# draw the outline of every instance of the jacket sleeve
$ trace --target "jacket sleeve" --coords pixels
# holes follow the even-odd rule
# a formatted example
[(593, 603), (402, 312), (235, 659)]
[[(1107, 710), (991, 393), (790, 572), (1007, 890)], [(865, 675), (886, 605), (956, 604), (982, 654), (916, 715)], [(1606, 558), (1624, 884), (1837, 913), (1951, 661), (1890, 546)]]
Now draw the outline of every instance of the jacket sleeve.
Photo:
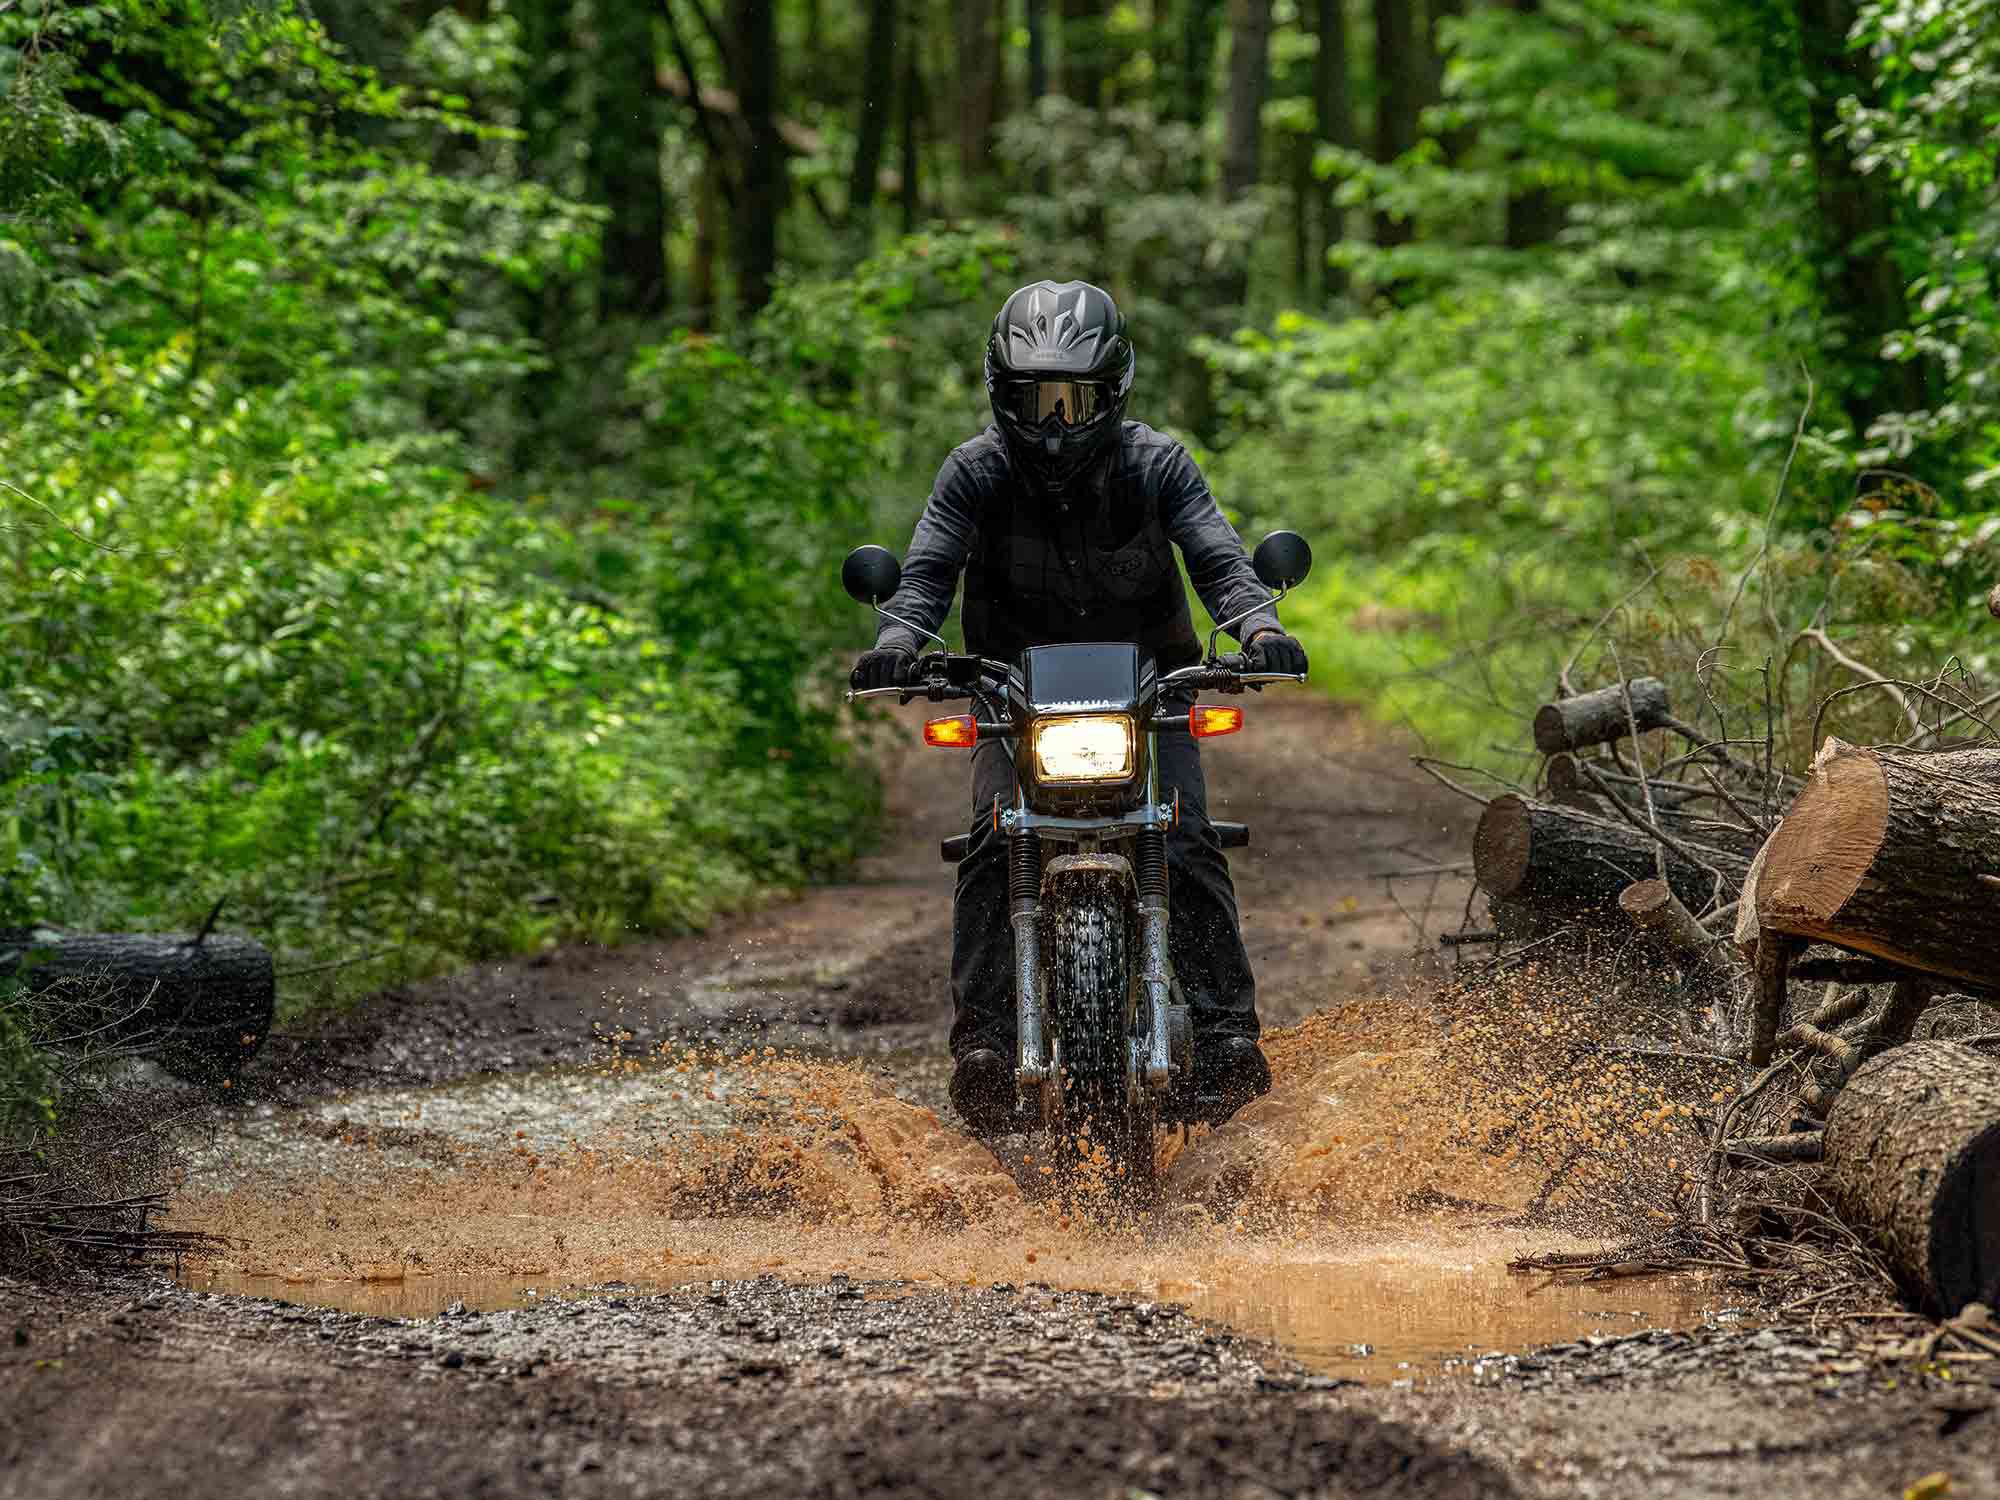
[[(949, 613), (963, 569), (977, 539), (976, 509), (977, 488), (965, 462), (954, 452), (940, 469), (931, 497), (917, 523), (904, 563), (901, 584), (884, 609), (931, 631), (936, 631)], [(877, 631), (877, 648), (898, 648), (921, 654), (925, 638), (902, 625), (883, 618)]]
[(1163, 461), (1160, 482), (1161, 514), (1168, 537), (1180, 550), (1194, 588), (1212, 619), (1221, 623), (1257, 605), (1264, 605), (1238, 623), (1232, 632), (1241, 643), (1261, 630), (1281, 630), (1276, 611), (1267, 605), (1271, 592), (1259, 581), (1238, 535), (1221, 512), (1205, 480), (1186, 449), (1175, 443)]

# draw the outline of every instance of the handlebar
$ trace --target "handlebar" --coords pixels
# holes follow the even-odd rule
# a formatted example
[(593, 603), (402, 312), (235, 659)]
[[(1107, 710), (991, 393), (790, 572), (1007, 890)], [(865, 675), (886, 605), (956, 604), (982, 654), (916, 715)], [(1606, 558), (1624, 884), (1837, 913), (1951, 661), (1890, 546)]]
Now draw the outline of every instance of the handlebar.
[(1307, 679), (1306, 674), (1247, 671), (1246, 653), (1227, 653), (1213, 660), (1178, 669), (1159, 679), (1160, 691), (1187, 687), (1233, 692), (1279, 683), (1304, 684)]
[(850, 703), (860, 700), (896, 696), (902, 705), (920, 697), (936, 702), (973, 697), (976, 685), (987, 683), (1004, 686), (1013, 672), (1007, 663), (976, 656), (945, 653), (931, 653), (913, 664), (914, 679), (904, 684), (882, 688), (846, 691), (845, 700)]

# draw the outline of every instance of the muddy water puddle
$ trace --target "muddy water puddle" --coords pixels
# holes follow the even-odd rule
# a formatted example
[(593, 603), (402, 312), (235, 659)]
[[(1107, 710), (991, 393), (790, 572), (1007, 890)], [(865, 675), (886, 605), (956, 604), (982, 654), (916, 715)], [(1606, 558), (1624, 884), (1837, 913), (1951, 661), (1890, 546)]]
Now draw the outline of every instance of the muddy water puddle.
[[(1200, 1284), (1168, 1277), (1109, 1277), (1112, 1286), (1068, 1285), (1067, 1290), (1097, 1290), (1173, 1303), (1232, 1332), (1268, 1342), (1311, 1370), (1377, 1384), (1480, 1371), (1494, 1360), (1551, 1344), (1736, 1318), (1706, 1282), (1687, 1276), (1596, 1284), (1568, 1282), (1542, 1285), (1539, 1278), (1508, 1272), (1501, 1261), (1475, 1259), (1441, 1241), (1401, 1241), (1354, 1249), (1350, 1255), (1303, 1261), (1248, 1263)], [(426, 1319), (457, 1305), (473, 1313), (669, 1291), (683, 1281), (609, 1282), (588, 1287), (554, 1278), (495, 1275), (406, 1277), (396, 1281), (306, 1280), (190, 1268), (183, 1278), (187, 1287), (385, 1318)], [(916, 1284), (896, 1283), (873, 1289), (871, 1295), (892, 1297)]]
[[(1375, 1380), (1420, 1376), (1472, 1355), (1699, 1322), (1721, 1311), (1721, 1296), (1704, 1282), (1668, 1278), (1556, 1285), (1505, 1269), (1519, 1256), (1594, 1247), (1499, 1226), (1537, 1197), (1548, 1168), (1518, 1142), (1493, 1145), (1496, 1102), (1464, 1077), (1452, 1044), (1373, 1007), (1319, 1017), (1268, 1039), (1278, 1085), (1223, 1128), (1170, 1143), (1163, 1157), (1162, 1208), (1138, 1223), (1054, 1196), (1030, 1142), (997, 1154), (959, 1132), (933, 1108), (938, 1059), (899, 1059), (906, 1067), (776, 1053), (652, 1055), (601, 1066), (479, 1079), (442, 1088), (368, 1091), (298, 1109), (241, 1116), (199, 1142), (174, 1221), (224, 1236), (230, 1248), (190, 1284), (387, 1316), (430, 1316), (457, 1301), (484, 1312), (578, 1294), (614, 1281), (633, 1291), (771, 1275), (802, 1284), (844, 1274), (864, 1283), (944, 1289), (1034, 1283), (1177, 1304), (1332, 1374)], [(1676, 1171), (1685, 1113), (1616, 1082), (1585, 1096), (1599, 1112), (1559, 1131), (1623, 1132)], [(1557, 1091), (1532, 1075), (1520, 1088), (1538, 1106)]]

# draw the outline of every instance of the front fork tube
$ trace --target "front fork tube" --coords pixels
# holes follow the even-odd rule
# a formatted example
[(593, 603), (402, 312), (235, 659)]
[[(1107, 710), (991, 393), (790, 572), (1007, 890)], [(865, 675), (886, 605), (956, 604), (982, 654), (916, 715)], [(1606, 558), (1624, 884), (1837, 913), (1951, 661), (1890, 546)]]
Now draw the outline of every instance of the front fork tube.
[(1139, 1060), (1146, 1086), (1158, 1094), (1167, 1090), (1171, 1084), (1172, 1065), (1170, 1029), (1172, 986), (1169, 940), (1168, 889), (1164, 831), (1152, 827), (1136, 835), (1134, 869), (1138, 894), (1140, 978), (1145, 1005), (1138, 1039), (1142, 1042)]
[(1048, 1046), (1040, 948), (1040, 840), (1037, 834), (1028, 831), (1008, 838), (1010, 912), (1014, 943), (1017, 1014), (1017, 1084), (1023, 1099), (1041, 1104), (1043, 1114), (1047, 1115), (1055, 1065)]

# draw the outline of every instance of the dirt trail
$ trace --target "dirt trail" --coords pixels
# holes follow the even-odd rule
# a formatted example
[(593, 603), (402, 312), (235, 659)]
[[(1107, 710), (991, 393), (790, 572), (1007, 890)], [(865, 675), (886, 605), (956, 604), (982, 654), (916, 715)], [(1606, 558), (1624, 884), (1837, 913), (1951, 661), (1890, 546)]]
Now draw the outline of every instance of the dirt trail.
[[(847, 883), (765, 908), (699, 940), (558, 953), (384, 996), (322, 1031), (277, 1043), (237, 1106), (196, 1138), (175, 1221), (227, 1235), (230, 1249), (175, 1287), (156, 1278), (60, 1294), (0, 1284), (18, 1331), (0, 1366), (0, 1466), (27, 1496), (265, 1488), (282, 1494), (443, 1493), (959, 1494), (968, 1475), (1000, 1492), (1114, 1495), (1726, 1493), (1877, 1494), (1949, 1461), (1963, 1477), (1999, 1481), (1976, 1405), (1937, 1414), (1934, 1379), (1888, 1396), (1835, 1334), (1734, 1327), (1714, 1286), (1654, 1281), (1535, 1289), (1504, 1262), (1555, 1241), (1503, 1225), (1543, 1179), (1531, 1155), (1496, 1149), (1481, 1117), (1479, 1060), (1533, 1040), (1507, 1020), (1454, 1030), (1394, 976), (1417, 941), (1459, 920), (1465, 814), (1372, 729), (1322, 701), (1272, 696), (1206, 758), (1214, 813), (1252, 823), (1252, 849), (1233, 857), (1277, 1087), (1227, 1126), (1172, 1145), (1163, 1209), (1136, 1225), (1051, 1198), (1029, 1143), (994, 1153), (959, 1133), (943, 1109), (950, 877), (935, 844), (962, 821), (964, 763), (900, 740), (887, 749), (890, 842)], [(1621, 1122), (1663, 1155), (1674, 1121), (1639, 1098)], [(1565, 1130), (1563, 1086), (1543, 1086), (1537, 1106)]]

